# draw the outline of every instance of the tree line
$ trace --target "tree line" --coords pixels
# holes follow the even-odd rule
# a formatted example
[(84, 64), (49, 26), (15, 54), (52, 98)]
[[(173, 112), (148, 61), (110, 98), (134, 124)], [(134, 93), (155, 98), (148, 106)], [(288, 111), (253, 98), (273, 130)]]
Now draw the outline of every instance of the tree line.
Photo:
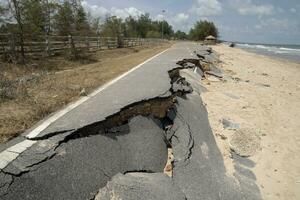
[(123, 20), (115, 16), (107, 16), (103, 22), (100, 18), (93, 17), (90, 13), (86, 12), (82, 6), (82, 0), (6, 0), (8, 1), (0, 6), (0, 33), (17, 33), (22, 36), (27, 35), (97, 35), (113, 37), (130, 37), (153, 38), (158, 38), (162, 37), (167, 38), (202, 40), (209, 35), (218, 36), (218, 30), (212, 22), (204, 21), (198, 21), (188, 34), (179, 30), (174, 32), (173, 28), (166, 20), (160, 21), (151, 19), (148, 13), (143, 14), (137, 17), (130, 16)]
[(2, 17), (0, 17), (0, 33), (17, 33), (23, 35), (29, 34), (30, 35), (99, 35), (113, 37), (124, 36), (122, 37), (160, 38), (162, 35), (167, 38), (174, 36), (174, 32), (172, 26), (166, 21), (160, 21), (152, 20), (149, 14), (143, 14), (135, 18), (130, 16), (123, 20), (115, 16), (107, 16), (103, 22), (98, 18), (93, 17), (85, 11), (81, 4), (81, 0), (66, 0), (62, 1), (54, 0), (8, 0), (7, 4), (3, 4), (0, 8), (0, 13)]
[(160, 21), (151, 19), (150, 15), (146, 13), (136, 17), (130, 16), (125, 19), (122, 19), (116, 16), (107, 16), (103, 19), (94, 17), (83, 8), (82, 4), (82, 0), (2, 0), (0, 3), (0, 33), (10, 33), (17, 34), (17, 38), (20, 44), (20, 50), (21, 58), (25, 58), (23, 44), (26, 39), (36, 39), (35, 35), (56, 35), (65, 36), (69, 35), (78, 36), (91, 36), (114, 37), (119, 39), (128, 37), (147, 38), (157, 38), (176, 39), (187, 40), (185, 39), (198, 40), (204, 40), (206, 36), (211, 35), (218, 37), (218, 31), (213, 22), (205, 21), (198, 21), (190, 30), (188, 34), (179, 30), (175, 32), (170, 24), (165, 20)]

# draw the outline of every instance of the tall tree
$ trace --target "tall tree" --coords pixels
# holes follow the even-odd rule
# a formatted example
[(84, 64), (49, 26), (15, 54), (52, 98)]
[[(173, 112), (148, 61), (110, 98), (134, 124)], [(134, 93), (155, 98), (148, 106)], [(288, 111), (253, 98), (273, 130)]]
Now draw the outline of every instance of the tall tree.
[(88, 35), (90, 32), (90, 26), (88, 22), (87, 15), (82, 6), (80, 4), (77, 9), (77, 13), (75, 13), (75, 25), (76, 33), (80, 35)]
[(6, 12), (6, 8), (4, 7), (5, 6), (0, 4), (0, 26), (1, 26), (3, 22), (4, 24), (5, 18), (4, 16)]
[(55, 26), (56, 32), (60, 35), (72, 35), (73, 32), (74, 34), (75, 29), (75, 25), (74, 27), (75, 21), (73, 13), (72, 4), (68, 1), (64, 1), (63, 4), (58, 7), (58, 9), (57, 13), (54, 18), (55, 18)]
[(137, 28), (138, 30), (138, 23), (136, 19), (131, 16), (130, 16), (125, 19), (125, 31), (124, 36), (127, 37), (137, 37), (138, 35)]
[(147, 36), (147, 32), (151, 30), (152, 28), (151, 29), (152, 23), (152, 19), (151, 21), (149, 13), (145, 13), (147, 14), (142, 14), (138, 19), (137, 23), (138, 23), (137, 29), (138, 37), (146, 38), (145, 37)]
[(27, 33), (37, 35), (44, 34), (46, 31), (46, 20), (47, 22), (46, 16), (44, 10), (44, 6), (42, 1), (36, 0), (24, 0), (22, 1), (23, 5), (23, 16), (24, 32)]
[(217, 38), (218, 36), (218, 30), (216, 26), (215, 26), (213, 22), (211, 22), (204, 20), (205, 21), (200, 21), (196, 22), (196, 23), (192, 29), (191, 29), (189, 34), (191, 39), (196, 40), (204, 40), (207, 36), (211, 35)]
[(16, 20), (17, 24), (20, 42), (21, 52), (21, 57), (17, 58), (18, 60), (18, 62), (23, 63), (25, 62), (24, 42), (24, 17), (23, 19), (24, 13), (24, 5), (22, 0), (11, 0), (10, 2), (9, 0), (9, 5), (10, 11), (15, 20)]
[(122, 19), (119, 18), (115, 16), (111, 16), (113, 17), (107, 17), (104, 24), (102, 26), (101, 35), (108, 37), (120, 37), (124, 32)]

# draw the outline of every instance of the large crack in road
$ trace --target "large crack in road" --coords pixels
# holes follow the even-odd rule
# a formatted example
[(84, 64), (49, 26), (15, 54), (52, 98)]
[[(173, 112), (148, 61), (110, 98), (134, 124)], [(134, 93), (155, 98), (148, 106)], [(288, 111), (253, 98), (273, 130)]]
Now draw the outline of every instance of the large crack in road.
[[(206, 110), (202, 103), (199, 95), (204, 89), (200, 82), (206, 71), (213, 70), (214, 75), (221, 72), (214, 68), (200, 63), (212, 63), (218, 59), (209, 48), (202, 47), (200, 52), (196, 52), (199, 59), (184, 59), (177, 62), (178, 66), (168, 71), (170, 82), (169, 95), (161, 95), (151, 99), (133, 103), (124, 107), (118, 112), (107, 117), (102, 121), (98, 121), (80, 128), (63, 131), (54, 132), (34, 138), (37, 143), (31, 148), (19, 155), (16, 159), (0, 172), (0, 193), (1, 199), (114, 199), (232, 199), (259, 199), (259, 193), (252, 181), (247, 180), (240, 183), (227, 177), (221, 155), (217, 148), (209, 126)], [(172, 148), (174, 153), (173, 172), (173, 177), (169, 178), (163, 173), (168, 157), (168, 148)], [(249, 189), (248, 184), (254, 187)], [(215, 192), (210, 191), (215, 187)], [(251, 193), (255, 191), (255, 196)]]

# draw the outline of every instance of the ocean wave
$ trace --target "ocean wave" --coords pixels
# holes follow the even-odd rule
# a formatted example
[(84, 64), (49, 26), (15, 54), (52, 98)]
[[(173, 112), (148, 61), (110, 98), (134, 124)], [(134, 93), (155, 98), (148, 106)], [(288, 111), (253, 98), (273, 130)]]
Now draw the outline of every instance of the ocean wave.
[(300, 49), (296, 49), (290, 48), (281, 47), (278, 49), (289, 51), (295, 51), (300, 52)]
[(291, 48), (276, 46), (268, 46), (260, 44), (250, 44), (244, 43), (246, 44), (239, 43), (236, 45), (242, 47), (240, 48), (256, 49), (262, 51), (266, 51), (271, 53), (280, 54), (288, 54), (299, 55), (300, 57), (300, 49)]

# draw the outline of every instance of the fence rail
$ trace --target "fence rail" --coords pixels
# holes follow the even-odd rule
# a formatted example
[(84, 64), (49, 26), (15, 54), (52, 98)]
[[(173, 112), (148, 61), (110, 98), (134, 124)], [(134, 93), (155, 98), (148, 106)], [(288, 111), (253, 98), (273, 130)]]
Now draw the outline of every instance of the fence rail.
[(22, 43), (20, 35), (16, 34), (0, 34), (0, 54), (11, 54), (15, 55), (21, 52), (21, 47), (23, 46), (25, 54), (41, 54), (50, 56), (60, 52), (71, 51), (75, 49), (78, 50), (83, 50), (88, 52), (92, 52), (101, 50), (106, 49), (111, 49), (121, 47), (130, 47), (147, 45), (160, 44), (167, 41), (162, 39), (148, 38), (117, 38), (111, 37), (89, 36), (54, 36), (56, 35), (45, 36), (37, 35), (39, 36), (25, 35)]

